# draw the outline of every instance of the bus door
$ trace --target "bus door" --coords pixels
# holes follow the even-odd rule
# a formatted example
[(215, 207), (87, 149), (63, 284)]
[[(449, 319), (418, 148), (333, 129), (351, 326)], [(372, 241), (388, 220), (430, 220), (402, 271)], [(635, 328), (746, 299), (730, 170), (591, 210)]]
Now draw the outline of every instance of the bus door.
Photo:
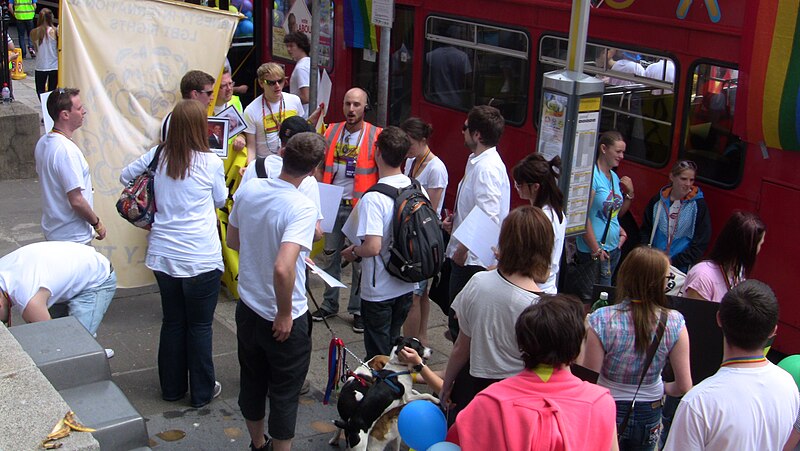
[[(411, 111), (412, 79), (414, 8), (409, 6), (395, 5), (395, 18), (391, 32), (391, 40), (389, 78), (389, 103), (387, 125), (397, 125), (409, 116)], [(351, 86), (361, 87), (367, 91), (370, 97), (370, 110), (366, 112), (365, 118), (368, 122), (375, 123), (377, 116), (378, 88), (378, 53), (367, 50), (354, 49)]]

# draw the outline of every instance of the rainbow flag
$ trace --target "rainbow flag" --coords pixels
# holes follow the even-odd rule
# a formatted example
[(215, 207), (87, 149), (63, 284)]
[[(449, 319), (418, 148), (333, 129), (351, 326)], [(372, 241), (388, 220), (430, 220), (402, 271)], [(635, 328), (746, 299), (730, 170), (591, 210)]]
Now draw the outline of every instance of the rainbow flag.
[(376, 27), (371, 22), (372, 0), (344, 0), (344, 24), (345, 44), (347, 47), (368, 49), (378, 51)]
[(763, 142), (771, 148), (800, 151), (800, 15), (798, 15), (798, 0), (762, 0), (749, 3), (756, 6), (757, 10), (751, 23), (754, 27), (750, 55), (744, 55), (743, 61), (750, 72), (750, 81), (747, 87), (746, 100), (746, 108), (747, 116), (745, 124), (746, 136), (749, 142)]

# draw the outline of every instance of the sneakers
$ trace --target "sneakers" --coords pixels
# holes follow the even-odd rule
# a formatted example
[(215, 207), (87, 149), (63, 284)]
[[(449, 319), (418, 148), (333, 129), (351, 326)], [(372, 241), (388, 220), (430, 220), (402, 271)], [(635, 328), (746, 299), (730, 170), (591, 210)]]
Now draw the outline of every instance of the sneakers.
[(358, 333), (363, 333), (364, 331), (364, 323), (361, 315), (357, 315), (353, 315), (353, 324), (352, 328), (353, 332)]
[(207, 405), (214, 399), (220, 396), (222, 391), (222, 386), (220, 382), (215, 380), (215, 384), (212, 393), (212, 397), (206, 402), (202, 404), (196, 405), (192, 405), (193, 408), (201, 408)]
[(331, 317), (336, 316), (336, 313), (331, 313), (321, 308), (319, 308), (319, 309), (312, 313), (311, 316), (312, 320), (318, 322)]
[(307, 379), (306, 379), (303, 384), (300, 390), (299, 394), (302, 395), (308, 394), (310, 391), (310, 381)]
[(104, 349), (107, 359), (109, 359), (113, 358), (115, 354), (114, 350), (109, 348), (106, 348)]
[(264, 435), (265, 443), (262, 447), (258, 448), (257, 448), (253, 445), (252, 441), (250, 442), (249, 449), (252, 451), (259, 451), (263, 450), (266, 451), (270, 451), (273, 449), (271, 440), (266, 434)]

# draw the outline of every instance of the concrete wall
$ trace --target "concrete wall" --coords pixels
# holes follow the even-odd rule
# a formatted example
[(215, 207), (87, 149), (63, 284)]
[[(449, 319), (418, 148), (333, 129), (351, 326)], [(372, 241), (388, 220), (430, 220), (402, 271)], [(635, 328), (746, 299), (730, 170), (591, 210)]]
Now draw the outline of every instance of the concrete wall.
[(39, 113), (21, 102), (13, 102), (8, 104), (0, 103), (0, 180), (36, 178), (34, 155), (35, 146), (41, 134)]

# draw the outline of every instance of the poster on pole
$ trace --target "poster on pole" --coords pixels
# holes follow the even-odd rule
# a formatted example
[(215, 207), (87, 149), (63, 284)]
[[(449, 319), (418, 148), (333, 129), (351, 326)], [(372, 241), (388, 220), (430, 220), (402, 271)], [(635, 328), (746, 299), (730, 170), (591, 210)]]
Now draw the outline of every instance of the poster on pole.
[(595, 158), (595, 148), (597, 137), (597, 131), (600, 117), (599, 104), (600, 99), (579, 99), (579, 110), (576, 123), (574, 141), (572, 151), (572, 170), (569, 174), (570, 179), (569, 184), (568, 199), (566, 209), (566, 235), (574, 235), (585, 231)]
[[(299, 31), (307, 35), (310, 43), (312, 30), (314, 26), (311, 11), (313, 0), (276, 0), (274, 4), (272, 19), (272, 56), (288, 60), (292, 59), (289, 54), (284, 43), (284, 37), (292, 32)], [(333, 7), (331, 1), (320, 1), (319, 5), (321, 9), (320, 14), (318, 55), (319, 59), (319, 66), (331, 69), (332, 36), (333, 22)]]
[(543, 97), (543, 103), (537, 151), (549, 160), (556, 156), (561, 157), (567, 114), (568, 96), (550, 91), (545, 91)]
[(376, 26), (391, 28), (394, 20), (394, 0), (372, 0), (372, 6), (371, 23)]

